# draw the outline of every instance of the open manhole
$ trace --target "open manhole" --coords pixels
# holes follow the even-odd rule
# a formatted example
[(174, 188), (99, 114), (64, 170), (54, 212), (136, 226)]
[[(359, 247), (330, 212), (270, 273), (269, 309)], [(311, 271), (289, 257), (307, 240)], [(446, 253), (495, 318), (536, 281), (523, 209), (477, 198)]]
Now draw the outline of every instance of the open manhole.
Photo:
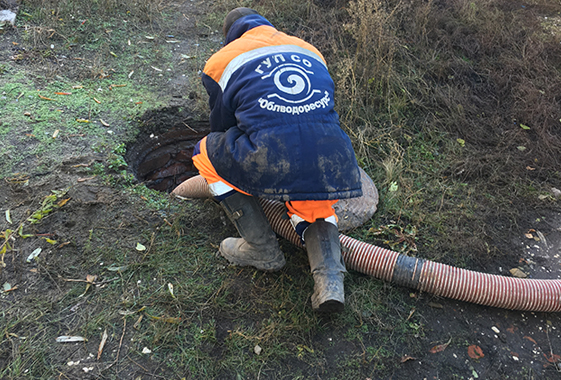
[(143, 128), (136, 140), (127, 147), (126, 161), (136, 178), (150, 188), (159, 191), (170, 192), (178, 185), (187, 179), (199, 173), (194, 166), (191, 159), (194, 147), (211, 130), (208, 121), (197, 121), (175, 108), (166, 108), (158, 111), (151, 111), (142, 117)]

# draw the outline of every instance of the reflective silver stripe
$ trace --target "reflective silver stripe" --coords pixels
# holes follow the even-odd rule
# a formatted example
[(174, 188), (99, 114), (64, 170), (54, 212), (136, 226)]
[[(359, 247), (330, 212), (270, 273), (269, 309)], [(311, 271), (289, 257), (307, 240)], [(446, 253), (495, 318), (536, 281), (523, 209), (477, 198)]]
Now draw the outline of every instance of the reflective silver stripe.
[(331, 216), (327, 218), (326, 217), (325, 221), (330, 223), (337, 227), (338, 227), (338, 225), (337, 220), (335, 216)]
[(278, 45), (276, 46), (269, 46), (252, 50), (235, 57), (226, 67), (219, 81), (220, 87), (224, 92), (230, 78), (234, 73), (237, 70), (245, 64), (255, 59), (276, 53), (280, 54), (283, 53), (292, 53), (305, 55), (316, 60), (324, 66), (326, 66), (324, 62), (320, 56), (309, 50), (296, 45)]
[[(302, 222), (306, 222), (303, 218), (295, 214), (293, 214), (290, 219), (290, 221), (294, 229), (296, 230), (298, 224)], [(326, 218), (325, 217), (325, 221), (330, 223), (334, 225), (336, 227), (338, 227), (337, 218), (333, 215)], [(303, 232), (302, 237), (303, 239), (304, 234)]]
[(297, 225), (302, 222), (305, 222), (305, 220), (299, 216), (295, 214), (294, 214), (290, 217), (290, 221), (294, 229), (296, 230)]
[(211, 184), (209, 184), (209, 188), (210, 192), (213, 196), (219, 196), (225, 194), (234, 189), (223, 182), (221, 181)]

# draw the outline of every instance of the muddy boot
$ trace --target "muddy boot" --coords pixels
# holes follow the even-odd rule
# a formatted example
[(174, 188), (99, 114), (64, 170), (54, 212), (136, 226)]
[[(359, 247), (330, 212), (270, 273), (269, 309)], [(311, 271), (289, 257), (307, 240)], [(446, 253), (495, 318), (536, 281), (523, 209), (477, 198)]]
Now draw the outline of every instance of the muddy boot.
[(318, 219), (307, 228), (304, 233), (304, 238), (314, 282), (314, 292), (311, 298), (313, 311), (330, 313), (343, 311), (344, 305), (344, 288), (343, 281), (346, 270), (342, 259), (338, 228), (333, 224), (322, 219)]
[(224, 257), (232, 264), (240, 266), (251, 266), (264, 271), (276, 271), (281, 269), (285, 264), (285, 259), (283, 254), (279, 248), (275, 233), (273, 232), (267, 219), (260, 205), (255, 197), (245, 195), (241, 193), (236, 193), (219, 202), (232, 222), (233, 222), (242, 238), (227, 238), (221, 242), (219, 252)]

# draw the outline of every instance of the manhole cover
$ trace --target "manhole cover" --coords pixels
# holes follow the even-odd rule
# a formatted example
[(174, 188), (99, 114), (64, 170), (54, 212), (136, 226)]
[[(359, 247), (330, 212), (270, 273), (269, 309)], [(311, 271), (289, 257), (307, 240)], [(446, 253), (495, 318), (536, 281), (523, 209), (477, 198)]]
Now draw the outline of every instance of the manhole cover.
[(145, 183), (147, 187), (160, 191), (170, 192), (178, 185), (187, 179), (199, 173), (194, 166), (191, 160), (193, 149), (199, 140), (209, 133), (210, 129), (208, 122), (195, 121), (175, 110), (165, 109), (158, 111), (153, 111), (148, 115), (144, 115), (143, 130), (134, 143), (129, 144), (125, 158), (130, 168), (137, 179)]

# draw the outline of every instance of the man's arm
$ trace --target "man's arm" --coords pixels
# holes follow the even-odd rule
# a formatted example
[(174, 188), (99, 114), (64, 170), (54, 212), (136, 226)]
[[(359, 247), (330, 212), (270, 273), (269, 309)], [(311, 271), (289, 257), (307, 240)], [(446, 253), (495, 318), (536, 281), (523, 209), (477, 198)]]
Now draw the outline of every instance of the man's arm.
[(237, 121), (234, 112), (230, 110), (224, 105), (223, 98), (223, 93), (220, 85), (209, 76), (203, 72), (202, 79), (203, 84), (209, 95), (209, 105), (211, 110), (210, 117), (210, 122), (211, 132), (224, 132), (231, 127), (236, 125)]

